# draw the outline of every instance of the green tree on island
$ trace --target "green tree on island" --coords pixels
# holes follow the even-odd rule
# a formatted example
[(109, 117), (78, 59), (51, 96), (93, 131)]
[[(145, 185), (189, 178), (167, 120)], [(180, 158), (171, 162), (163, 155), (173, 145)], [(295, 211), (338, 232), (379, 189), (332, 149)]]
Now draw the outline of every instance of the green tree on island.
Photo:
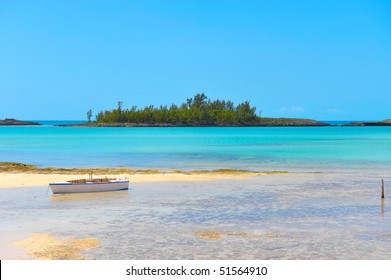
[(99, 112), (96, 118), (96, 123), (106, 123), (110, 124), (117, 123), (129, 123), (147, 125), (151, 125), (198, 126), (213, 126), (218, 125), (222, 126), (251, 125), (256, 125), (261, 117), (256, 115), (256, 108), (251, 106), (249, 101), (245, 101), (235, 106), (233, 102), (229, 100), (221, 100), (217, 99), (212, 101), (203, 93), (198, 93), (191, 98), (187, 98), (181, 105), (171, 104), (169, 108), (167, 105), (160, 105), (158, 108), (153, 105), (146, 106), (142, 109), (138, 109), (137, 106), (133, 106), (129, 109), (122, 108), (123, 102), (119, 100), (117, 109), (103, 111)]
[(90, 124), (92, 115), (92, 110), (90, 109), (87, 113), (88, 124), (89, 122)]

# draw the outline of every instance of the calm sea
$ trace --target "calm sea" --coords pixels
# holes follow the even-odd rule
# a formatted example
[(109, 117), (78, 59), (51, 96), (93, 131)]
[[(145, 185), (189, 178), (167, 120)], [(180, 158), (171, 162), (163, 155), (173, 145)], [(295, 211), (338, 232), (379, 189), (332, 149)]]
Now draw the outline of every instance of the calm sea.
[(383, 168), (391, 166), (391, 127), (266, 127), (231, 127), (167, 128), (95, 128), (55, 127), (52, 122), (40, 127), (0, 127), (0, 161), (11, 161), (35, 164), (39, 166), (66, 167), (120, 167), (178, 169), (219, 169), (223, 168), (244, 169), (259, 171), (267, 170), (314, 171), (339, 168), (359, 169), (365, 167)]
[[(0, 259), (30, 258), (21, 251), (15, 251), (12, 242), (29, 237), (33, 233), (50, 233), (62, 239), (96, 237), (102, 245), (83, 254), (90, 259), (386, 259), (391, 260), (391, 208), (388, 200), (391, 183), (391, 127), (337, 127), (215, 128), (74, 128), (56, 127), (49, 123), (41, 127), (0, 127), (0, 161), (15, 161), (47, 166), (83, 167), (92, 166), (122, 166), (142, 168), (218, 169), (228, 168), (259, 170), (318, 171), (320, 173), (301, 173), (261, 176), (240, 180), (220, 180), (208, 182), (181, 182), (131, 183), (129, 191), (97, 194), (52, 195), (47, 186), (27, 188), (0, 189)], [(221, 232), (221, 239), (215, 240), (200, 238), (197, 232)], [(380, 178), (385, 181), (386, 199), (380, 200)]]

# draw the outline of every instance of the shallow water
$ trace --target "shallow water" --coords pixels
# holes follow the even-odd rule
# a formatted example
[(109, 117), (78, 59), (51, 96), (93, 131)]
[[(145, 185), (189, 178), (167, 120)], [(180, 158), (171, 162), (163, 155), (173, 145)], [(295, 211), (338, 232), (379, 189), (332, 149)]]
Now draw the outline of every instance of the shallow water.
[[(380, 177), (384, 178), (386, 187), (391, 184), (391, 177), (381, 171), (353, 172), (331, 172), (314, 174), (269, 175), (240, 180), (222, 180), (207, 182), (133, 183), (129, 191), (95, 194), (53, 195), (44, 187), (0, 190), (0, 209), (2, 216), (0, 223), (0, 240), (8, 249), (13, 241), (29, 237), (32, 233), (46, 232), (64, 239), (94, 237), (101, 241), (101, 246), (85, 252), (85, 256), (90, 259), (391, 259), (391, 206), (387, 201), (382, 205), (380, 198)], [(227, 235), (218, 240), (205, 239), (193, 235), (198, 231), (229, 231), (245, 233), (249, 236)], [(3, 255), (0, 251), (0, 258), (29, 258), (19, 251), (19, 255)], [(264, 236), (259, 238), (251, 238), (251, 236)]]

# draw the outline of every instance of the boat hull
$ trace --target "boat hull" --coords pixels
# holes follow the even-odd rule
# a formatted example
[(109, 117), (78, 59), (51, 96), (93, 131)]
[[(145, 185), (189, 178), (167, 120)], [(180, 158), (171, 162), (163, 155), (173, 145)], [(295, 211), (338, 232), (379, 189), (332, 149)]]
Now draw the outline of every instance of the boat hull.
[(103, 192), (117, 191), (124, 190), (128, 190), (129, 186), (129, 181), (112, 181), (114, 182), (108, 181), (110, 182), (90, 182), (77, 184), (73, 183), (66, 182), (50, 183), (49, 186), (54, 194), (80, 193)]

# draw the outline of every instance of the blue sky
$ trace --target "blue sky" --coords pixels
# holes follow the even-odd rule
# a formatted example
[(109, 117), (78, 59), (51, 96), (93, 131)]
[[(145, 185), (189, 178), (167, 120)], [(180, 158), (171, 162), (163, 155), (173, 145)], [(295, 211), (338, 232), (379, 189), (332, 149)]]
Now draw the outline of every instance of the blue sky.
[(32, 120), (55, 119), (73, 120), (86, 119), (86, 112), (91, 108), (95, 115), (98, 111), (116, 107), (118, 101), (123, 101), (123, 107), (180, 103), (200, 91), (212, 98), (229, 99), (237, 103), (248, 99), (264, 117), (303, 117), (321, 120), (374, 120), (391, 118), (391, 1), (329, 0), (290, 1), (276, 0), (175, 1), (123, 0), (101, 1), (97, 0), (53, 1), (40, 1), (0, 0), (0, 119), (7, 117)]

